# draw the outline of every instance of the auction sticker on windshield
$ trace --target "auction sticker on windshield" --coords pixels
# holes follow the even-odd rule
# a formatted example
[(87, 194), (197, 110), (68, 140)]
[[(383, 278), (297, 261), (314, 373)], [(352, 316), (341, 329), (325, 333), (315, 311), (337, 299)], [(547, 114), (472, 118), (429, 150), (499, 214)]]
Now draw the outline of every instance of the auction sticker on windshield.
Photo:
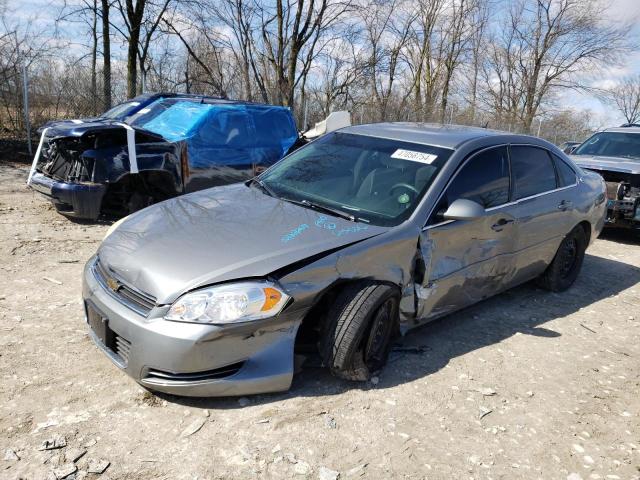
[(430, 164), (437, 159), (437, 155), (420, 152), (401, 149), (397, 149), (390, 157), (393, 158), (412, 161), (423, 163)]

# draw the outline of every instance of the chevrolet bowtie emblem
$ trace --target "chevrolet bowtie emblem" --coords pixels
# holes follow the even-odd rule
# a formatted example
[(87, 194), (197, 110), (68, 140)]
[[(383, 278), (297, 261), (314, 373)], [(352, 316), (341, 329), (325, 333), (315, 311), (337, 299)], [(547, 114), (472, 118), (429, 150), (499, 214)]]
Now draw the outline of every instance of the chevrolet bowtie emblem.
[(112, 291), (117, 292), (118, 288), (119, 290), (120, 284), (114, 279), (109, 277), (106, 280), (107, 285)]

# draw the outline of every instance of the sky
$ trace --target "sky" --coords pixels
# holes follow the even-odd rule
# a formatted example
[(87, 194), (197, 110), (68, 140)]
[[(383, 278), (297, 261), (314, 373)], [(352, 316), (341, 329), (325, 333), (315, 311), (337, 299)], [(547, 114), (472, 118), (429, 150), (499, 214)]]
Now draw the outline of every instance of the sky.
[[(596, 117), (597, 126), (616, 126), (625, 122), (624, 117), (612, 107), (604, 104), (591, 93), (585, 92), (581, 93), (568, 91), (559, 102), (559, 106), (591, 110)], [(640, 74), (640, 48), (633, 52), (623, 61), (622, 65), (606, 67), (589, 79), (590, 85), (597, 88), (606, 88), (615, 86), (622, 79), (627, 76)], [(633, 23), (632, 34), (640, 45), (640, 0), (609, 0), (609, 14), (614, 20)]]
[[(615, 21), (633, 23), (632, 34), (638, 44), (639, 48), (628, 55), (620, 65), (604, 67), (589, 78), (585, 78), (585, 83), (592, 87), (603, 88), (614, 86), (622, 79), (627, 76), (640, 74), (640, 0), (603, 0), (604, 4), (609, 4), (607, 15)], [(593, 114), (595, 127), (605, 127), (624, 123), (624, 117), (613, 108), (604, 104), (591, 93), (568, 90), (560, 93), (555, 107), (560, 110), (570, 108), (581, 110), (590, 110)], [(56, 13), (64, 3), (64, 0), (6, 0), (12, 18), (17, 20), (32, 21), (35, 30), (45, 30), (51, 28)], [(65, 33), (70, 36), (73, 29), (67, 28)]]

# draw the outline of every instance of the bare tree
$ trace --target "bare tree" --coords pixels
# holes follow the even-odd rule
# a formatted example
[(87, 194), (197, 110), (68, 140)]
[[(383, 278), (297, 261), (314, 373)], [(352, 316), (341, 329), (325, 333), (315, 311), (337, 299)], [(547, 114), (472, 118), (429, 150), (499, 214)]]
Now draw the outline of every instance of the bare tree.
[(391, 2), (381, 1), (374, 2), (363, 8), (362, 12), (365, 34), (365, 41), (368, 46), (369, 56), (366, 72), (370, 82), (371, 94), (374, 101), (377, 120), (385, 120), (387, 116), (387, 109), (396, 85), (400, 63), (403, 59), (402, 53), (409, 41), (413, 23), (417, 17), (408, 4), (400, 0), (392, 0)]
[[(221, 0), (219, 8), (214, 8), (213, 12), (209, 13), (208, 9), (203, 13), (209, 17), (217, 18), (223, 24), (230, 28), (233, 36), (228, 43), (231, 47), (231, 50), (239, 63), (242, 76), (243, 97), (250, 101), (254, 99), (252, 80), (256, 73), (255, 64), (252, 53), (252, 25), (254, 21), (255, 10), (251, 4), (245, 0)], [(264, 85), (260, 85), (260, 78), (256, 77), (264, 101), (268, 101)], [(201, 24), (206, 24), (205, 17), (200, 16)]]
[(451, 84), (454, 74), (460, 63), (461, 58), (470, 43), (472, 39), (472, 34), (473, 16), (475, 9), (475, 4), (474, 0), (461, 0), (451, 2), (449, 20), (446, 31), (443, 36), (445, 45), (443, 59), (443, 75), (441, 99), (441, 112), (440, 121), (444, 124), (449, 99), (449, 95)]
[(414, 105), (417, 120), (431, 120), (435, 109), (441, 76), (442, 65), (439, 59), (439, 53), (442, 47), (442, 42), (437, 39), (439, 34), (437, 30), (445, 3), (445, 0), (418, 0), (418, 20), (415, 24), (408, 48), (408, 65), (411, 70)]
[(51, 57), (61, 45), (51, 41), (50, 32), (36, 31), (31, 21), (11, 21), (6, 9), (0, 9), (0, 129), (15, 135), (21, 131), (24, 125), (23, 106), (23, 68), (34, 74), (38, 74), (38, 67)]
[(625, 77), (618, 85), (607, 90), (604, 95), (604, 100), (608, 103), (615, 106), (624, 117), (627, 123), (632, 124), (640, 122), (640, 75)]
[(350, 2), (330, 0), (311, 0), (307, 3), (302, 0), (283, 2), (283, 0), (276, 0), (274, 7), (264, 4), (256, 4), (261, 39), (253, 39), (253, 53), (265, 60), (275, 79), (275, 102), (293, 108), (296, 88), (308, 73), (311, 61), (317, 53), (315, 49), (321, 37), (350, 7)]
[(127, 48), (127, 97), (131, 98), (136, 96), (137, 90), (137, 70), (138, 50), (142, 24), (144, 16), (144, 11), (147, 0), (136, 0), (134, 5), (133, 0), (125, 0), (124, 5), (121, 0), (116, 0), (118, 8), (125, 26), (126, 30), (121, 30), (121, 32), (126, 38), (128, 43)]
[(341, 33), (340, 38), (334, 38), (328, 42), (322, 54), (317, 57), (315, 63), (316, 73), (310, 81), (307, 89), (308, 95), (306, 103), (302, 104), (305, 110), (303, 117), (307, 117), (306, 124), (323, 119), (334, 109), (356, 109), (362, 104), (361, 99), (357, 97), (358, 92), (366, 88), (366, 78), (365, 73), (368, 67), (368, 59), (365, 51), (360, 42), (360, 33), (356, 25), (352, 25)]
[(145, 17), (142, 23), (139, 43), (137, 53), (140, 70), (142, 78), (141, 87), (138, 91), (142, 92), (146, 90), (146, 79), (147, 73), (150, 67), (147, 63), (151, 44), (159, 30), (160, 23), (167, 13), (170, 5), (171, 0), (161, 0), (160, 3), (148, 3), (145, 12)]
[[(89, 29), (91, 43), (87, 45), (81, 44), (84, 48), (88, 49), (88, 55), (91, 59), (90, 82), (91, 85), (88, 93), (91, 104), (91, 115), (97, 115), (98, 109), (102, 106), (98, 96), (97, 87), (98, 66), (97, 62), (99, 43), (98, 18), (101, 14), (98, 4), (98, 0), (80, 0), (76, 3), (72, 1), (68, 2), (65, 0), (61, 9), (59, 16), (56, 20), (56, 26), (65, 22), (74, 23), (78, 22)], [(81, 61), (83, 57), (81, 54), (77, 59)]]
[(484, 52), (487, 47), (486, 40), (487, 28), (489, 24), (489, 2), (481, 0), (476, 2), (473, 14), (474, 17), (472, 21), (474, 26), (470, 38), (470, 53), (471, 57), (469, 62), (470, 70), (469, 90), (467, 100), (469, 104), (469, 120), (471, 124), (475, 123), (478, 104), (478, 93), (481, 67), (484, 57)]
[(146, 73), (146, 62), (151, 42), (166, 12), (171, 0), (161, 0), (157, 2), (150, 0), (134, 0), (123, 0), (115, 0), (125, 28), (112, 24), (127, 41), (127, 95), (130, 99), (143, 89), (138, 83), (138, 66), (141, 71), (143, 80)]
[[(574, 132), (585, 130), (575, 115), (561, 115), (556, 100), (565, 88), (588, 91), (588, 83), (600, 66), (618, 63), (629, 44), (628, 26), (608, 20), (603, 0), (356, 0), (181, 0), (65, 0), (77, 6), (82, 15), (69, 15), (65, 22), (82, 21), (89, 35), (72, 39), (73, 49), (61, 49), (54, 33), (33, 32), (25, 22), (14, 21), (4, 0), (0, 0), (0, 118), (3, 127), (18, 133), (22, 120), (21, 67), (26, 62), (31, 76), (32, 120), (83, 115), (97, 112), (96, 98), (102, 96), (103, 108), (145, 90), (191, 92), (281, 104), (291, 107), (298, 120), (317, 121), (336, 108), (351, 110), (353, 121), (407, 120), (474, 123), (528, 132), (544, 111), (545, 119), (541, 134), (560, 138), (548, 125)], [(640, 82), (637, 77), (609, 95), (608, 101), (620, 108), (629, 121), (638, 121), (640, 94), (630, 86)], [(124, 43), (126, 53), (112, 47)]]
[[(213, 93), (222, 97), (228, 97), (224, 85), (225, 74), (222, 64), (222, 57), (224, 53), (224, 40), (217, 34), (215, 30), (206, 28), (205, 24), (196, 25), (187, 23), (186, 28), (181, 28), (177, 26), (169, 19), (162, 19), (167, 31), (177, 37), (185, 48), (189, 58), (193, 59), (198, 67), (204, 74), (205, 78), (200, 79), (201, 82), (210, 86), (213, 88)], [(187, 37), (185, 31), (188, 31), (195, 26), (197, 34), (194, 38)], [(189, 69), (186, 69), (186, 76), (189, 77)], [(195, 73), (192, 68), (191, 74), (192, 78)], [(190, 83), (187, 77), (186, 82), (189, 87)]]
[(529, 131), (540, 106), (549, 96), (552, 91), (561, 88), (579, 89), (586, 86), (578, 73), (591, 70), (607, 62), (614, 61), (626, 47), (629, 28), (609, 24), (603, 20), (604, 3), (599, 0), (518, 0), (512, 3), (508, 19), (501, 36), (495, 37), (493, 45), (491, 74), (500, 78), (497, 88), (506, 90), (496, 91), (496, 85), (490, 82), (487, 86), (494, 97), (508, 96), (499, 100), (502, 108), (507, 100), (509, 113), (520, 122), (525, 131)]

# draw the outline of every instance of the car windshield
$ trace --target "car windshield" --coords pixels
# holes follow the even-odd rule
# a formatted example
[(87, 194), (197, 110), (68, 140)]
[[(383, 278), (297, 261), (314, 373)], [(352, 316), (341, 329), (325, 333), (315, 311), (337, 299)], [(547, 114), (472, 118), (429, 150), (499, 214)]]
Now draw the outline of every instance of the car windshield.
[(573, 155), (594, 155), (616, 157), (621, 157), (636, 160), (640, 160), (640, 133), (612, 132), (602, 132), (594, 135), (573, 151)]
[(198, 105), (203, 105), (199, 102), (181, 98), (161, 98), (151, 103), (138, 111), (127, 119), (127, 123), (133, 126), (144, 128), (146, 124), (147, 124), (167, 111), (181, 104), (193, 105), (197, 108)]
[(101, 117), (107, 119), (119, 119), (125, 117), (129, 111), (130, 111), (141, 104), (136, 101), (132, 101), (128, 102), (125, 102), (114, 107), (102, 114)]
[(396, 226), (409, 217), (453, 151), (435, 146), (417, 144), (354, 134), (336, 132), (325, 136), (296, 151), (273, 166), (259, 177), (259, 182), (267, 192), (285, 200), (304, 203), (311, 208), (333, 209), (351, 216), (355, 220), (383, 226)]

